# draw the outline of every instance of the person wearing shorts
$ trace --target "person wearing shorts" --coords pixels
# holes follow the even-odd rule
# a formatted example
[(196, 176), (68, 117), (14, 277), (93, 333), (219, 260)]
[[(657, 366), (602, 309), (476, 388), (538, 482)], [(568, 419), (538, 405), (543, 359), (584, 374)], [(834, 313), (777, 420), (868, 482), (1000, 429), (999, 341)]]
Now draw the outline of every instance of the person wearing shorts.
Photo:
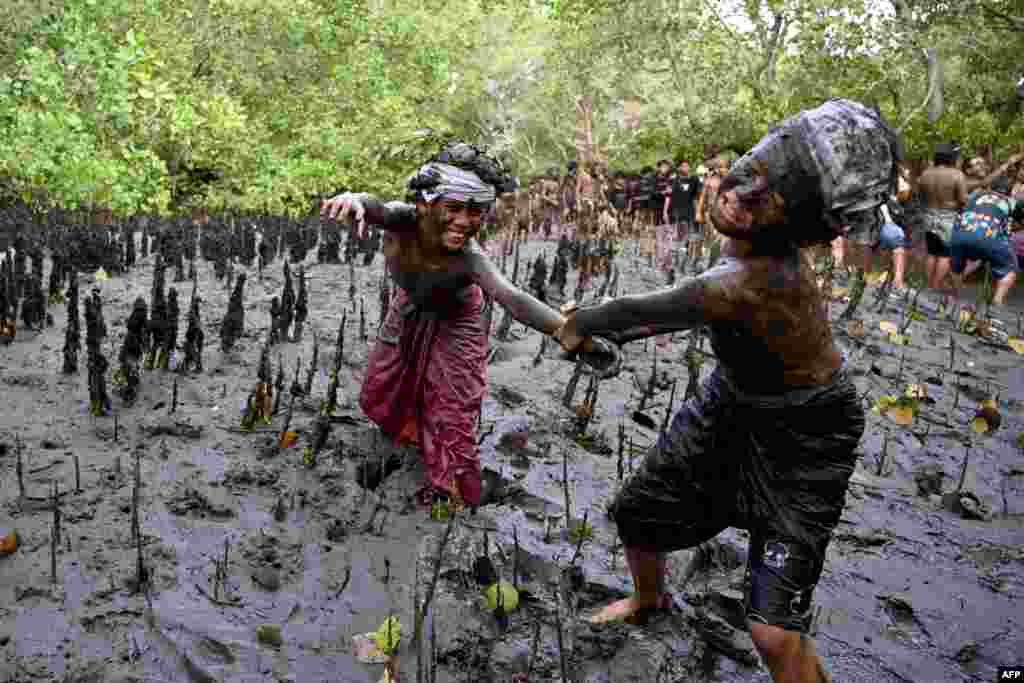
[[(879, 229), (860, 227), (857, 234), (854, 238), (863, 250), (863, 267), (865, 272), (873, 272), (874, 258), (879, 250), (891, 251), (893, 263), (892, 275), (893, 281), (889, 297), (895, 300), (902, 299), (906, 293), (906, 286), (904, 280), (906, 260), (906, 250), (909, 245), (904, 229), (896, 223), (889, 206), (883, 205), (879, 210)], [(890, 203), (896, 202), (894, 197)]]
[(996, 310), (990, 312), (998, 320), (998, 309), (1004, 304), (1006, 296), (1015, 282), (1018, 268), (1016, 255), (1010, 237), (1010, 222), (1021, 215), (1023, 207), (1019, 207), (1010, 195), (1010, 182), (1007, 176), (999, 176), (992, 182), (991, 189), (972, 192), (951, 239), (951, 266), (954, 277), (954, 299), (958, 297), (967, 260), (978, 260), (989, 264), (995, 288), (992, 303)]
[(611, 507), (635, 586), (633, 595), (604, 607), (591, 617), (591, 623), (641, 623), (653, 612), (672, 608), (666, 582), (667, 553), (706, 542), (730, 525), (751, 531), (747, 616), (753, 642), (777, 683), (816, 683), (829, 680), (809, 638), (813, 593), (823, 570), (826, 551), (845, 504), (845, 494), (858, 457), (856, 449), (865, 428), (865, 412), (834, 338), (821, 292), (802, 248), (829, 242), (852, 226), (877, 225), (876, 210), (894, 193), (901, 148), (897, 134), (872, 109), (848, 100), (833, 100), (779, 124), (723, 176), (714, 202), (705, 203), (706, 215), (724, 239), (719, 261), (696, 277), (685, 278), (673, 289), (622, 297), (571, 311), (555, 337), (567, 351), (596, 333), (618, 344), (687, 329), (708, 328), (718, 366), (694, 397), (684, 404), (636, 473), (623, 486)]
[(936, 146), (933, 166), (925, 171), (919, 179), (918, 186), (923, 206), (919, 214), (920, 230), (925, 236), (927, 285), (930, 290), (940, 290), (949, 272), (950, 262), (949, 244), (960, 211), (967, 201), (966, 177), (956, 166), (960, 151), (959, 145), (944, 143)]

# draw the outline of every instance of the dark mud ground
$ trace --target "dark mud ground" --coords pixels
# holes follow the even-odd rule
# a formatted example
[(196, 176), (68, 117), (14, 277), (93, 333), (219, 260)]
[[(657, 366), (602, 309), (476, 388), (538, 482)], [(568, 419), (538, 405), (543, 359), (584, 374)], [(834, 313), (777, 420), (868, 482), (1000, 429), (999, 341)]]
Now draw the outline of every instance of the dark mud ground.
[[(280, 261), (246, 283), (246, 335), (229, 355), (220, 353), (218, 331), (229, 295), (206, 262), (198, 264), (207, 342), (204, 374), (181, 379), (179, 411), (167, 416), (173, 374), (145, 371), (140, 399), (130, 410), (114, 399), (119, 422), (87, 415), (86, 369), (69, 378), (59, 373), (65, 323), (64, 306), (51, 306), (56, 325), (40, 333), (20, 331), (14, 344), (0, 350), (2, 392), (0, 514), (21, 533), (21, 548), (0, 562), (0, 681), (378, 681), (384, 667), (359, 664), (352, 654), (351, 637), (374, 629), (392, 612), (405, 630), (400, 658), (404, 681), (415, 680), (415, 657), (408, 646), (417, 566), (420, 597), (425, 593), (445, 526), (407, 504), (419, 476), (414, 455), (376, 491), (368, 493), (354, 482), (354, 468), (388, 449), (357, 409), (359, 380), (376, 324), (381, 261), (356, 270), (358, 293), (365, 299), (370, 340), (360, 339), (358, 308), (348, 301), (348, 267), (313, 265), (307, 265), (311, 312), (303, 342), (280, 345), (289, 378), (299, 355), (309, 363), (314, 328), (322, 341), (312, 400), (295, 404), (300, 446), (275, 455), (262, 454), (283, 420), (253, 434), (238, 432), (241, 409), (254, 381), (271, 299), (281, 291)], [(858, 467), (816, 596), (818, 648), (837, 681), (992, 681), (995, 667), (1019, 662), (1024, 649), (1021, 608), (1024, 460), (1015, 440), (1021, 432), (1024, 388), (1018, 355), (957, 332), (957, 373), (948, 369), (951, 322), (913, 321), (901, 380), (899, 351), (877, 327), (880, 320), (898, 321), (905, 304), (887, 304), (879, 314), (870, 288), (859, 311), (868, 334), (853, 340), (836, 325), (868, 407), (883, 393), (901, 393), (906, 383), (926, 383), (931, 399), (909, 428), (872, 414)], [(572, 438), (573, 413), (560, 405), (563, 388), (574, 367), (549, 355), (533, 368), (540, 335), (516, 325), (493, 359), (482, 421), (482, 457), (493, 502), (457, 523), (445, 552), (431, 614), (438, 681), (507, 681), (530, 667), (535, 628), (540, 625), (530, 681), (561, 680), (555, 609), (559, 578), (574, 551), (563, 524), (562, 459), (567, 458), (575, 517), (586, 513), (596, 532), (582, 550), (583, 587), (560, 611), (564, 650), (573, 681), (768, 681), (741, 623), (746, 533), (730, 529), (712, 544), (709, 562), (685, 587), (678, 584), (693, 552), (679, 552), (670, 559), (677, 610), (646, 628), (588, 626), (580, 616), (631, 587), (605, 509), (617, 488), (618, 427), (624, 425), (637, 459), (657, 434), (630, 419), (650, 374), (653, 343), (628, 346), (624, 373), (601, 384), (596, 416), (583, 440)], [(488, 528), (492, 558), (504, 579), (511, 579), (516, 528), (524, 601), (503, 635), (467, 576)], [(332, 344), (343, 310), (349, 312), (338, 422), (315, 470), (303, 467), (300, 452), (326, 384)], [(149, 294), (152, 270), (148, 259), (126, 276), (100, 283), (113, 365), (133, 299)], [(929, 465), (943, 473), (942, 492), (955, 489), (967, 440), (972, 444), (965, 485), (990, 512), (982, 521), (943, 509), (939, 495), (920, 495), (914, 475)], [(19, 500), (13, 444), (16, 435), (23, 441), (28, 497), (45, 497), (55, 481), (63, 491), (57, 585), (50, 582), (50, 513), (41, 502)], [(673, 378), (686, 385), (685, 334), (658, 351), (659, 389), (645, 410), (660, 426)], [(133, 591), (136, 563), (130, 528), (134, 457), (141, 458), (141, 530), (152, 585), (146, 597)], [(621, 293), (644, 291), (662, 284), (631, 244), (621, 258)], [(994, 434), (974, 435), (966, 426), (986, 392), (997, 396), (1004, 423)], [(215, 558), (221, 556), (229, 545), (223, 606), (211, 601)], [(279, 624), (284, 642), (277, 648), (257, 642), (260, 624)], [(184, 331), (190, 284), (179, 283)], [(523, 253), (553, 252), (554, 243), (532, 242)], [(889, 457), (879, 477), (877, 461), (887, 433)], [(284, 522), (276, 522), (272, 511), (280, 498), (286, 503)], [(81, 492), (74, 491), (74, 455), (81, 464)], [(83, 297), (94, 283), (83, 276)]]

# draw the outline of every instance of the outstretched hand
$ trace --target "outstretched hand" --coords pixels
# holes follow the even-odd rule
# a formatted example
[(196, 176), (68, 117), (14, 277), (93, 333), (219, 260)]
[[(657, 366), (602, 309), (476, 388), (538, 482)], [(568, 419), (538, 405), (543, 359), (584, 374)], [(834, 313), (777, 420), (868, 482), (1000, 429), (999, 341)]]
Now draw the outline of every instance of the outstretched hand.
[(365, 230), (365, 214), (366, 208), (363, 201), (369, 196), (362, 193), (343, 193), (323, 201), (321, 211), (321, 219), (341, 222), (345, 222), (351, 219), (357, 226), (358, 236), (362, 237)]

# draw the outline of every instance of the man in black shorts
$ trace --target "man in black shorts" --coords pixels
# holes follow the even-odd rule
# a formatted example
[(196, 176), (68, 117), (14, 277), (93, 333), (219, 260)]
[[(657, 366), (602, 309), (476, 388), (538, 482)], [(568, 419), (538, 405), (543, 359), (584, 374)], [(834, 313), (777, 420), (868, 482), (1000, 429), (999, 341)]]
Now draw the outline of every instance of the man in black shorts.
[(929, 290), (940, 290), (950, 271), (950, 256), (949, 245), (960, 211), (966, 203), (967, 197), (966, 177), (956, 166), (960, 151), (958, 146), (950, 143), (936, 145), (933, 166), (925, 171), (918, 180), (918, 185), (922, 206), (919, 218), (920, 227), (925, 236), (927, 256), (926, 265)]
[(878, 214), (876, 209), (895, 191), (900, 147), (897, 137), (873, 110), (848, 100), (834, 100), (783, 122), (735, 164), (722, 183), (715, 204), (706, 208), (715, 229), (726, 237), (718, 264), (671, 290), (628, 296), (575, 311), (555, 335), (569, 351), (589, 335), (599, 334), (619, 343), (707, 325), (718, 365), (697, 396), (684, 405), (640, 469), (621, 490), (612, 509), (634, 582), (635, 594), (603, 608), (592, 620), (641, 622), (647, 613), (672, 605), (665, 583), (666, 553), (703, 543), (730, 525), (751, 530), (747, 616), (754, 643), (778, 683), (808, 683), (829, 680), (808, 636), (812, 595), (822, 571), (827, 547), (845, 503), (845, 492), (857, 458), (855, 450), (865, 428), (864, 411), (834, 339), (815, 276), (799, 248), (827, 242)]
[(691, 175), (689, 161), (682, 160), (677, 163), (677, 172), (672, 179), (670, 199), (668, 211), (672, 222), (676, 227), (678, 243), (688, 245), (692, 239), (699, 239), (699, 235), (695, 234), (695, 218), (696, 202), (700, 194), (702, 186), (700, 178)]

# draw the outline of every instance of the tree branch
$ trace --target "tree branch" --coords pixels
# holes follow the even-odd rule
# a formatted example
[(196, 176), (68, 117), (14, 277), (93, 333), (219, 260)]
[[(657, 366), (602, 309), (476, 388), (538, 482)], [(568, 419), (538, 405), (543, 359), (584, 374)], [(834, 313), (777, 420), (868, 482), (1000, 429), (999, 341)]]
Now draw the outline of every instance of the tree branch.
[(979, 6), (983, 11), (991, 16), (1004, 21), (1008, 28), (1017, 31), (1024, 31), (1024, 17), (1013, 16), (999, 10), (983, 2), (979, 2)]
[(935, 85), (935, 81), (929, 77), (929, 86), (924, 101), (908, 115), (901, 125), (898, 127), (897, 132), (902, 132), (902, 131), (914, 116), (915, 116), (928, 106), (934, 93)]

